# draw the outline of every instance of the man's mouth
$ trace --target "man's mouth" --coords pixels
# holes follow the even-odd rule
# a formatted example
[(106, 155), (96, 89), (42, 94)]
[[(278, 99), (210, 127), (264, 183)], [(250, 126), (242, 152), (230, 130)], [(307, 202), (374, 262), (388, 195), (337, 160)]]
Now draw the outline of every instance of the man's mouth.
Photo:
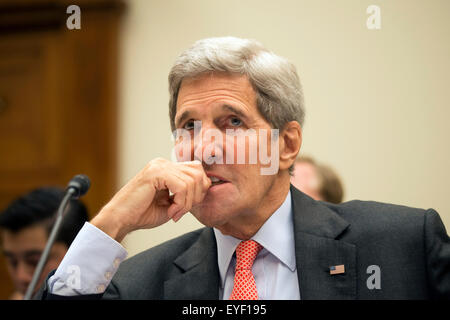
[(219, 185), (220, 184), (226, 183), (229, 181), (223, 180), (223, 179), (216, 176), (209, 176), (210, 179), (212, 183), (211, 186)]

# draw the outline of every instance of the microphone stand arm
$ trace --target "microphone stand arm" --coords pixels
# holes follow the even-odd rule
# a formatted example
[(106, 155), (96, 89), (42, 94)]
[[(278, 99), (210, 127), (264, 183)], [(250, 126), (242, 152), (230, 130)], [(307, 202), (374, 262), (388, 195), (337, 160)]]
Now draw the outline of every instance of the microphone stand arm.
[(66, 193), (58, 208), (56, 220), (54, 224), (48, 239), (47, 243), (38, 263), (31, 282), (27, 289), (24, 300), (30, 300), (33, 294), (35, 288), (43, 270), (48, 258), (50, 251), (57, 236), (62, 222), (65, 210), (69, 201), (75, 193), (77, 191), (73, 188), (69, 188)]

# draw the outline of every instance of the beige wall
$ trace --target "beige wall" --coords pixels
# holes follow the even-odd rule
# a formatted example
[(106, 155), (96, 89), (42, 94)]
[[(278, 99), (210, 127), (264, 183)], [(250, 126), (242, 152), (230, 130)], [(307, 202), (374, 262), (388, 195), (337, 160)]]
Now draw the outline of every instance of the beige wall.
[[(157, 156), (170, 157), (171, 144), (167, 105), (168, 101), (167, 74), (176, 56), (196, 40), (207, 37), (230, 35), (257, 39), (270, 49), (292, 61), (297, 67), (304, 89), (307, 110), (302, 151), (334, 167), (344, 179), (347, 200), (354, 199), (375, 200), (425, 208), (433, 207), (439, 211), (448, 229), (450, 229), (450, 204), (447, 200), (450, 178), (450, 136), (448, 95), (450, 79), (450, 1), (446, 0), (368, 0), (243, 1), (239, 0), (217, 1), (160, 1), (136, 0), (129, 2), (129, 10), (124, 22), (121, 85), (120, 179), (123, 184), (142, 168), (148, 161)], [(130, 255), (201, 226), (192, 216), (187, 215), (176, 224), (171, 222), (154, 230), (134, 232), (123, 241)], [(381, 30), (368, 30), (366, 7), (373, 4), (381, 7)]]

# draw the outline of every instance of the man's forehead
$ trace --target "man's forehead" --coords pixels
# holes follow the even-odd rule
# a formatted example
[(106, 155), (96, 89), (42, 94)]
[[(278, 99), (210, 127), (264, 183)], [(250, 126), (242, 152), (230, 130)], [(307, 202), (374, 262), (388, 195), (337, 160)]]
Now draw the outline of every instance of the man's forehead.
[(44, 249), (43, 247), (33, 247), (29, 248), (26, 248), (21, 250), (13, 248), (14, 249), (4, 249), (2, 250), (4, 255), (8, 257), (15, 258), (22, 258), (24, 259), (32, 257), (41, 255)]
[(207, 99), (219, 95), (229, 96), (247, 103), (253, 103), (255, 99), (255, 93), (251, 84), (246, 75), (222, 73), (209, 73), (193, 78), (187, 78), (182, 81), (178, 95), (177, 104), (177, 109), (186, 104), (193, 103), (197, 100)]
[(2, 230), (1, 236), (2, 244), (4, 248), (9, 247), (14, 247), (23, 248), (29, 246), (34, 246), (38, 247), (46, 243), (48, 236), (46, 230), (43, 226), (37, 225), (27, 227), (16, 232), (8, 230)]

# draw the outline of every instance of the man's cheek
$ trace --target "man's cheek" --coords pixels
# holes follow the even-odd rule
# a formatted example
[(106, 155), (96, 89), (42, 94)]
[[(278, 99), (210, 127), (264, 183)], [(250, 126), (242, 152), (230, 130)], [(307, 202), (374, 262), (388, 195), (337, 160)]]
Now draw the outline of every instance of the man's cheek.
[(255, 129), (250, 129), (245, 131), (241, 129), (233, 130), (228, 130), (227, 128), (227, 133), (225, 143), (226, 164), (256, 164), (258, 161), (258, 139)]
[(266, 134), (260, 135), (260, 139), (259, 144), (260, 147), (259, 152), (259, 156), (260, 162), (263, 166), (260, 171), (260, 175), (273, 175), (278, 173), (279, 167), (279, 147), (280, 149), (279, 140), (279, 129), (272, 129)]
[(191, 141), (182, 141), (176, 143), (173, 149), (173, 154), (172, 156), (176, 159), (171, 159), (178, 162), (192, 161), (192, 145)]
[(179, 162), (190, 161), (191, 159), (190, 150), (188, 151), (185, 149), (181, 147), (182, 148), (178, 148), (177, 153), (177, 161)]
[(172, 150), (171, 159), (173, 161), (181, 162), (188, 161), (192, 161), (192, 155), (193, 143), (190, 131), (183, 129), (177, 129), (171, 134), (174, 139), (174, 146)]

